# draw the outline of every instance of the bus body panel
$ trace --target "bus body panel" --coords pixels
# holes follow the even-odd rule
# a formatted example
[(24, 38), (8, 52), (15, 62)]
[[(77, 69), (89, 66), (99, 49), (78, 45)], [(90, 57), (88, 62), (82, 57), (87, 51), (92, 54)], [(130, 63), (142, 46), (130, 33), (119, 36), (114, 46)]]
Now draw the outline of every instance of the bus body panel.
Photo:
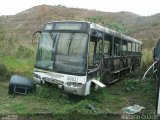
[(87, 76), (81, 76), (71, 75), (59, 73), (47, 71), (42, 70), (38, 69), (35, 69), (34, 72), (34, 81), (38, 84), (42, 84), (40, 83), (45, 84), (46, 82), (48, 83), (57, 84), (59, 87), (60, 88), (66, 92), (74, 94), (82, 95), (82, 96), (90, 94), (90, 89), (91, 81), (87, 81)]

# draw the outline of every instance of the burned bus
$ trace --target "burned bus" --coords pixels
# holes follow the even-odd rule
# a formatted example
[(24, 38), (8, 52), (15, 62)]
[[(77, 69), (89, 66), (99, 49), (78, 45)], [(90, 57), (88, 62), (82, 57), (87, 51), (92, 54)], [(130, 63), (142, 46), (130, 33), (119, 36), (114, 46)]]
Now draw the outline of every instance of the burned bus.
[(42, 31), (39, 31), (41, 35), (39, 42), (34, 72), (34, 82), (41, 84), (48, 83), (57, 84), (57, 86), (65, 92), (78, 95), (85, 96), (90, 94), (91, 88), (105, 87), (105, 84), (110, 84), (118, 80), (123, 76), (135, 70), (140, 64), (141, 58), (142, 42), (140, 41), (120, 33), (105, 27), (93, 23), (77, 21), (58, 21), (54, 22), (46, 23)]

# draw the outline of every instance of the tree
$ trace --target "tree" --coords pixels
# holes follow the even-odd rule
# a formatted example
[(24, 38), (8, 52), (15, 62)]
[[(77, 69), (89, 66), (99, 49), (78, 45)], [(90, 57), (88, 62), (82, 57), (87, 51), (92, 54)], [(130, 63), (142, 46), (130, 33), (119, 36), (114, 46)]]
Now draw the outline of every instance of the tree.
[(108, 24), (108, 28), (112, 29), (118, 32), (126, 34), (126, 33), (129, 31), (125, 29), (122, 23), (118, 22), (109, 22)]

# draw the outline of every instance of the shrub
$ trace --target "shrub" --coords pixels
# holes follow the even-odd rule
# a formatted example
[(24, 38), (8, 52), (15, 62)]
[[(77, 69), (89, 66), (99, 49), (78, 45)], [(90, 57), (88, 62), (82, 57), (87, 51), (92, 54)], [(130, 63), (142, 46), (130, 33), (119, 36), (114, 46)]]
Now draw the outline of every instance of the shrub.
[(118, 22), (109, 22), (107, 25), (109, 28), (121, 33), (125, 33), (124, 34), (128, 32), (129, 31), (125, 29), (122, 23)]
[(11, 74), (9, 70), (6, 68), (4, 64), (0, 64), (0, 81), (3, 81), (9, 78), (10, 78)]
[(18, 58), (26, 58), (35, 56), (35, 49), (33, 47), (29, 47), (21, 45), (17, 46), (17, 49), (16, 50), (13, 54), (13, 56), (16, 56)]
[(149, 67), (152, 63), (153, 61), (153, 56), (152, 58), (153, 54), (152, 56), (152, 50), (150, 49), (143, 49), (142, 52), (143, 55), (142, 56), (141, 64), (140, 68), (142, 72), (145, 72)]
[(126, 92), (138, 91), (137, 90), (139, 89), (137, 85), (141, 82), (137, 80), (133, 80), (129, 79), (130, 80), (125, 80), (124, 83), (124, 87), (123, 87)]
[(87, 20), (91, 22), (99, 24), (104, 25), (105, 23), (106, 22), (104, 17), (102, 16), (90, 16), (92, 17), (88, 17)]

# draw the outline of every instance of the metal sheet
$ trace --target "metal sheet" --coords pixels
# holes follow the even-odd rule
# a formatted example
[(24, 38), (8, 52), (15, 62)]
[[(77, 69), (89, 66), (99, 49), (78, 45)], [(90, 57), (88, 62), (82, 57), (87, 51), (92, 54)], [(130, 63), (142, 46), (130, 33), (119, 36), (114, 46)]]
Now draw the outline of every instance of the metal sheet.
[(102, 83), (94, 79), (90, 80), (96, 84), (101, 87), (105, 87), (106, 86)]

